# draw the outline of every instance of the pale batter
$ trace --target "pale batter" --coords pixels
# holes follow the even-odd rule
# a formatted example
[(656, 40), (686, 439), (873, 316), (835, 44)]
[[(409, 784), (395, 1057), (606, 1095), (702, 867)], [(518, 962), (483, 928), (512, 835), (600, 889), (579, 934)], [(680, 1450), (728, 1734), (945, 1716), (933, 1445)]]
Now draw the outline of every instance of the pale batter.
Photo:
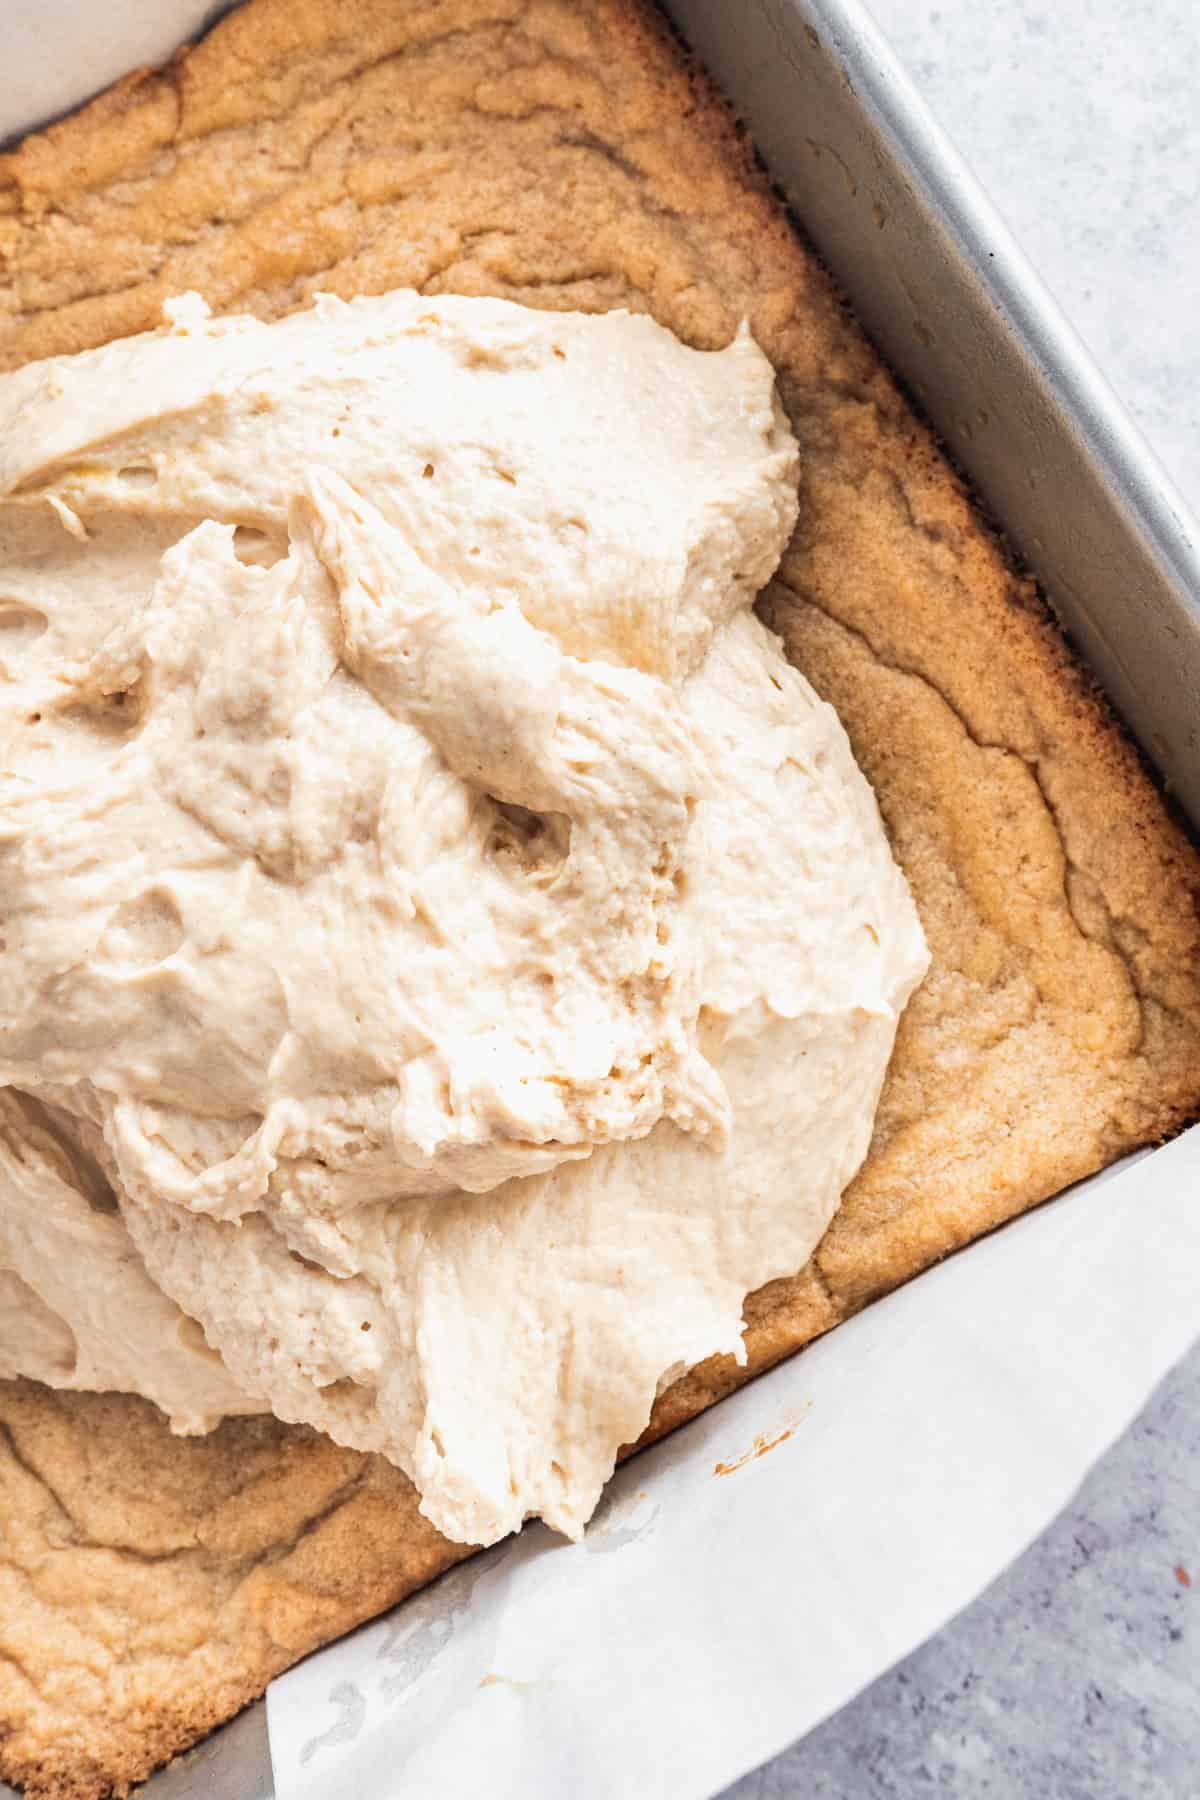
[[(0, 1372), (146, 1392), (185, 1430), (258, 1405), (388, 1456), (414, 1476), (427, 1513), (449, 1537), (490, 1542), (534, 1512), (572, 1534), (586, 1521), (620, 1444), (638, 1436), (658, 1386), (718, 1349), (738, 1354), (744, 1294), (804, 1263), (865, 1151), (899, 1012), (927, 963), (918, 919), (842, 730), (749, 611), (795, 523), (795, 452), (766, 360), (745, 333), (720, 354), (694, 353), (644, 317), (544, 314), (497, 302), (394, 294), (260, 325), (175, 302), (172, 329), (0, 379), (4, 791), (0, 803), (0, 1079), (30, 1098), (7, 1097), (0, 1193), (0, 1302), (29, 1328), (0, 1330)], [(50, 1211), (79, 1253), (47, 1254)]]

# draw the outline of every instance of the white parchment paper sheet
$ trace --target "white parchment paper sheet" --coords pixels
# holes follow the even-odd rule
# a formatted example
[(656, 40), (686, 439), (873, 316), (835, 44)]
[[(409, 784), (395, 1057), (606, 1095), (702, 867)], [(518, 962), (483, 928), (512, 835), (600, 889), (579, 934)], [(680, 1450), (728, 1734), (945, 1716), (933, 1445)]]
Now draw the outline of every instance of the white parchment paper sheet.
[(462, 1800), (571, 1796), (571, 1800), (695, 1800), (712, 1794), (811, 1728), (964, 1607), (1050, 1521), (1196, 1335), (1196, 1270), (1200, 1263), (1200, 1127), (1164, 1149), (1100, 1176), (927, 1273), (619, 1471), (582, 1545), (570, 1547), (539, 1526), (455, 1570), (390, 1615), (302, 1664), (268, 1690), (268, 1717), (278, 1800), (393, 1800), (407, 1794)]
[(69, 110), (136, 67), (163, 63), (179, 44), (198, 35), (231, 4), (231, 0), (0, 0), (0, 50), (4, 59), (0, 85), (0, 143)]

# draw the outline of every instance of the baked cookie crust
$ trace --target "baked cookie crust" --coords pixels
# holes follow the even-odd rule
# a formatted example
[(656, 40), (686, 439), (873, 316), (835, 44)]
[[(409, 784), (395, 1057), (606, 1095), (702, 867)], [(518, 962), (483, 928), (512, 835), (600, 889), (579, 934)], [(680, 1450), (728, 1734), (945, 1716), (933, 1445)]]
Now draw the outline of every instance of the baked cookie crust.
[[(801, 526), (762, 608), (794, 659), (841, 714), (916, 896), (934, 963), (903, 1021), (869, 1157), (808, 1268), (747, 1302), (749, 1370), (716, 1358), (661, 1397), (646, 1437), (662, 1434), (937, 1258), (1121, 1155), (1176, 1130), (1200, 1105), (1200, 861), (1062, 639), (774, 201), (734, 121), (640, 0), (252, 0), (159, 73), (139, 73), (0, 160), (0, 368), (154, 327), (163, 298), (193, 287), (217, 310), (280, 316), (325, 289), (347, 297), (407, 284), (431, 293), (496, 294), (545, 308), (645, 308), (691, 344), (720, 346), (745, 316), (773, 361), (802, 451)], [(0, 1773), (41, 1800), (92, 1800), (128, 1786), (236, 1711), (295, 1659), (414, 1590), (464, 1554), (432, 1531), (399, 1471), (274, 1420), (231, 1420), (208, 1440), (173, 1440), (152, 1408), (126, 1397), (69, 1395), (0, 1382)]]

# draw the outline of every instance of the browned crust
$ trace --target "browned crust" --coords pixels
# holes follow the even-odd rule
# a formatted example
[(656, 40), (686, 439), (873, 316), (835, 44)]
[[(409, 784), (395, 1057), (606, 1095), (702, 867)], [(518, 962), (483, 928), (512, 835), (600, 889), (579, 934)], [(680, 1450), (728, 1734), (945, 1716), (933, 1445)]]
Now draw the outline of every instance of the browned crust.
[[(694, 344), (720, 344), (745, 314), (773, 359), (805, 454), (801, 527), (766, 607), (793, 656), (841, 711), (913, 886), (935, 956), (932, 972), (905, 1018), (869, 1159), (809, 1268), (749, 1300), (750, 1371), (766, 1367), (943, 1254), (1112, 1159), (1179, 1126), (1200, 1100), (1198, 860), (1037, 601), (973, 512), (967, 495), (772, 200), (730, 118), (638, 0), (254, 0), (160, 74), (138, 74), (0, 161), (0, 367), (153, 326), (163, 297), (195, 286), (217, 307), (277, 316), (324, 287), (348, 295), (408, 283), (431, 291), (494, 292), (546, 307), (645, 307)], [(461, 1555), (422, 1521), (403, 1476), (309, 1432), (268, 1422), (230, 1422), (209, 1440), (178, 1442), (142, 1403), (0, 1384), (0, 1771), (44, 1800), (90, 1800), (127, 1786), (229, 1715), (297, 1657), (400, 1598)], [(720, 1358), (687, 1376), (658, 1402), (648, 1437), (678, 1425), (745, 1377)]]

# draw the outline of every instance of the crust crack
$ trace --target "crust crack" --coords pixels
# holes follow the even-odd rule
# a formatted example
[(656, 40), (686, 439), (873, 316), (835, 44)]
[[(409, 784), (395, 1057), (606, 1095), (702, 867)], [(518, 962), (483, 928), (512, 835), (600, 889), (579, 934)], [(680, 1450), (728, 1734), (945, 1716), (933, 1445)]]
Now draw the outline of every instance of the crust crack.
[[(210, 1554), (203, 1540), (203, 1522), (195, 1526), (193, 1541), (160, 1551), (148, 1551), (129, 1544), (98, 1537), (87, 1530), (57, 1488), (20, 1448), (10, 1427), (0, 1419), (0, 1441), (18, 1468), (47, 1496), (59, 1513), (66, 1548), (102, 1551), (142, 1565), (159, 1565)], [(243, 1577), (255, 1568), (283, 1561), (359, 1493), (368, 1480), (370, 1465), (368, 1461), (337, 1489), (316, 1512), (304, 1519), (290, 1535), (243, 1559)]]
[[(951, 697), (926, 672), (884, 654), (864, 630), (845, 621), (781, 574), (775, 579), (798, 603), (811, 607), (860, 644), (877, 665), (920, 685), (939, 699), (955, 720), (967, 739), (980, 751), (1014, 758), (1028, 770), (1059, 845), (1063, 864), (1063, 900), (1079, 937), (1109, 953), (1124, 971), (1139, 1008), (1141, 1037), (1131, 1053), (1136, 1055), (1146, 1034), (1145, 1006), (1150, 999), (1173, 1015), (1182, 1018), (1157, 996), (1143, 991), (1135, 961), (1117, 939), (1116, 921), (1101, 888), (1072, 858), (1058, 811), (1048, 791), (1041, 766), (1042, 756), (1022, 751), (1011, 744), (981, 736)], [(1074, 876), (1088, 881), (1091, 893), (1102, 909), (1109, 927), (1103, 934), (1089, 929), (1081, 914), (1071, 885)]]

